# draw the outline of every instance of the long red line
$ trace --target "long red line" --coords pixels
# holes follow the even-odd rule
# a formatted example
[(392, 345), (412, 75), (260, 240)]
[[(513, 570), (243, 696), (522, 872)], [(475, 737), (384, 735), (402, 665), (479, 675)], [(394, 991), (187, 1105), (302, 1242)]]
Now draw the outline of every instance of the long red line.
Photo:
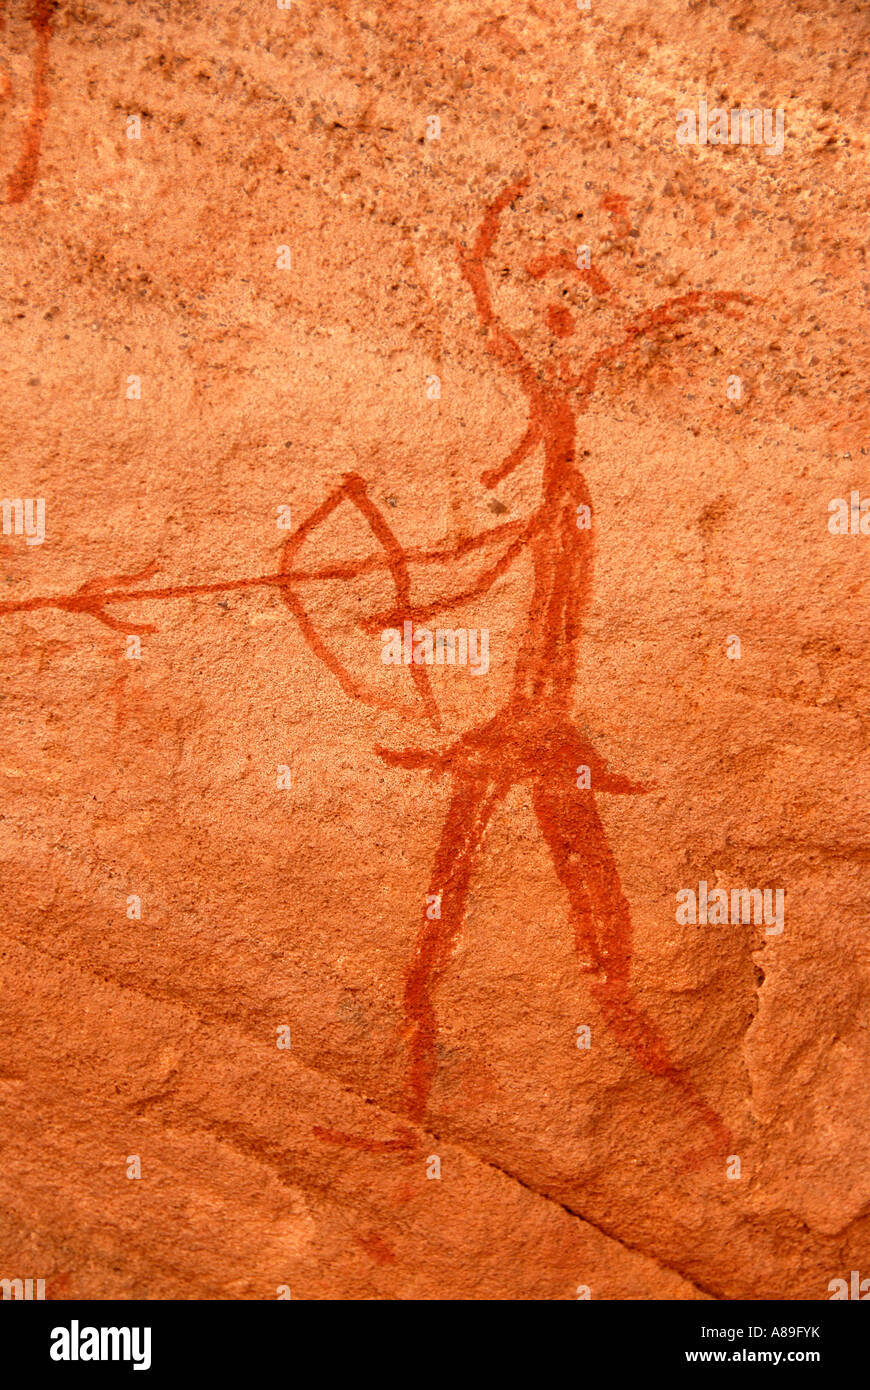
[(52, 0), (34, 0), (31, 22), (36, 35), (32, 103), (24, 138), (21, 156), (15, 169), (7, 178), (7, 203), (14, 204), (23, 202), (31, 192), (36, 180), (44, 126), (48, 111), (50, 96), (48, 82), (50, 41), (52, 33)]

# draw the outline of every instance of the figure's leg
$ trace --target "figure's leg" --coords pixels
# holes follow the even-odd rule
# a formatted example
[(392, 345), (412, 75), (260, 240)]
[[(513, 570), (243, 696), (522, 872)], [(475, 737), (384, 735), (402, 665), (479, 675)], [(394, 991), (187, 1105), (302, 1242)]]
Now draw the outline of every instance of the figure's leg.
[(699, 1093), (690, 1077), (670, 1060), (665, 1040), (633, 997), (629, 982), (631, 955), (631, 924), (628, 904), (622, 892), (616, 865), (590, 791), (577, 793), (570, 789), (549, 790), (537, 785), (533, 792), (534, 808), (559, 879), (568, 892), (578, 949), (591, 954), (602, 975), (590, 988), (616, 1040), (648, 1073), (667, 1078), (685, 1097), (723, 1147), (731, 1142), (726, 1125)]
[(404, 998), (406, 1015), (411, 1028), (409, 1075), (409, 1092), (411, 1111), (415, 1120), (422, 1121), (436, 1070), (436, 1043), (437, 1031), (432, 992), (448, 965), (465, 915), (471, 874), (492, 814), (507, 788), (478, 768), (456, 769), (453, 793), (442, 831), (430, 879), (429, 897), (440, 894), (440, 918), (425, 918), (417, 942), (415, 957), (407, 973)]
[(590, 792), (567, 790), (549, 790), (538, 784), (532, 790), (533, 807), (560, 881), (568, 893), (578, 955), (587, 969), (596, 970), (613, 983), (628, 980), (631, 956), (631, 924), (628, 904), (622, 892), (615, 864)]

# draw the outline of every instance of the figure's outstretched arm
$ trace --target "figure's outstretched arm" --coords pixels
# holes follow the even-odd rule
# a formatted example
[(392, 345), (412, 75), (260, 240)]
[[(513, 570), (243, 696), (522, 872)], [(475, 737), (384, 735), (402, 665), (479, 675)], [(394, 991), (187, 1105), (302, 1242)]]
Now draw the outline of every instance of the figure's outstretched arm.
[(690, 318), (712, 312), (721, 312), (730, 317), (739, 317), (737, 307), (757, 302), (756, 298), (741, 292), (705, 291), (694, 291), (665, 301), (654, 309), (646, 310), (628, 323), (621, 339), (605, 347), (588, 359), (581, 373), (569, 382), (586, 397), (594, 390), (600, 370), (621, 357), (641, 340), (649, 338), (659, 330), (681, 324)]
[(460, 590), (441, 595), (425, 603), (410, 604), (404, 609), (393, 608), (381, 611), (367, 618), (359, 620), (357, 625), (364, 631), (375, 632), (386, 624), (394, 624), (405, 619), (424, 621), (435, 615), (478, 597), (487, 592), (501, 575), (505, 573), (526, 548), (531, 540), (543, 526), (547, 518), (542, 508), (522, 525), (522, 529), (496, 562), (484, 569), (472, 583)]
[[(499, 524), (466, 537), (456, 543), (432, 548), (410, 547), (404, 549), (405, 560), (410, 565), (436, 565), (459, 559), (476, 550), (486, 548), (496, 541), (507, 539), (524, 531), (527, 523), (518, 519)], [(354, 578), (375, 573), (389, 568), (389, 559), (382, 553), (376, 553), (356, 560), (335, 562), (329, 565), (310, 568), (294, 568), (286, 577), (288, 582), (296, 583)], [(261, 583), (278, 582), (283, 576), (265, 576)]]
[(494, 468), (485, 470), (481, 475), (481, 482), (488, 487), (493, 487), (511, 473), (538, 444), (542, 436), (542, 429), (536, 412), (522, 437), (517, 445), (500, 465)]

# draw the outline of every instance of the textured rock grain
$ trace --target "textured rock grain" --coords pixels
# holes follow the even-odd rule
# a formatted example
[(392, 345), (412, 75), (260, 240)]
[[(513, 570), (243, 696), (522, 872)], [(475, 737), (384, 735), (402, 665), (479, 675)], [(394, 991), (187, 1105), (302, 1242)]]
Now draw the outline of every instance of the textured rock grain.
[[(870, 494), (866, 314), (868, 13), (857, 4), (594, 0), (588, 13), (571, 4), (231, 3), (3, 0), (0, 39), (3, 499), (45, 499), (45, 543), (0, 534), (2, 975), (0, 1277), (45, 1277), (50, 1298), (314, 1298), (560, 1299), (827, 1298), (829, 1280), (870, 1269), (867, 1122), (867, 536), (830, 532), (829, 501)], [(384, 665), (379, 631), (417, 606), (420, 622), (490, 633), (490, 668)], [(784, 109), (785, 147), (677, 145), (677, 112), (704, 97), (722, 107)], [(717, 887), (785, 890), (785, 927), (678, 924), (677, 892)], [(502, 481), (482, 480), (516, 449), (531, 421), (540, 432)], [(535, 688), (527, 720), (510, 702), (517, 668)], [(597, 758), (646, 793), (613, 795)], [(567, 525), (584, 487), (591, 501), (591, 532)], [(592, 790), (575, 787), (580, 748), (591, 750)], [(522, 379), (496, 319), (528, 366)], [(333, 512), (317, 511), (352, 476)]]

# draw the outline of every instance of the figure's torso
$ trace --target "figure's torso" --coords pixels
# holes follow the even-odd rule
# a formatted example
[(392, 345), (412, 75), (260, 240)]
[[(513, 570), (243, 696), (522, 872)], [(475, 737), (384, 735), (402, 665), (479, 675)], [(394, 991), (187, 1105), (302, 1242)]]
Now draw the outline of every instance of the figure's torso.
[(591, 510), (591, 500), (585, 479), (574, 464), (576, 417), (566, 397), (549, 393), (541, 398), (539, 409), (544, 453), (543, 494), (541, 503), (542, 525), (532, 542), (533, 584), (527, 628), (517, 662), (512, 697), (516, 702), (546, 701), (551, 712), (561, 708), (566, 714), (575, 676), (577, 643), (580, 637), (582, 614), (591, 592), (592, 556), (591, 530), (578, 526), (581, 506)]

